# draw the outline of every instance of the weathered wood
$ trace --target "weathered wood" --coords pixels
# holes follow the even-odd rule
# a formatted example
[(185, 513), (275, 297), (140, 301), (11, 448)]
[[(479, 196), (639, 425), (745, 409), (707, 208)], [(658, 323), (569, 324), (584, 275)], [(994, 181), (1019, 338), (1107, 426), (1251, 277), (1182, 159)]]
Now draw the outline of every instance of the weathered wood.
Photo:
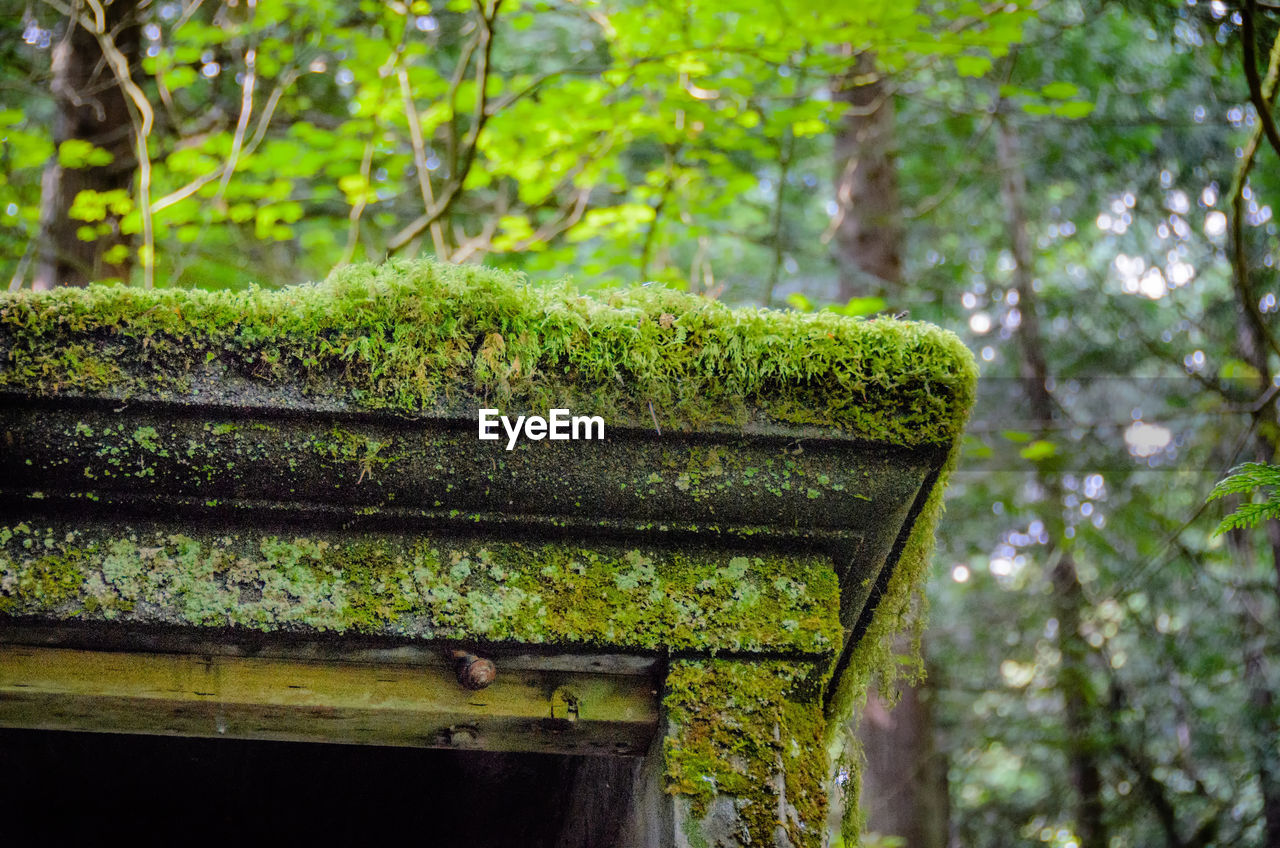
[[(349, 635), (324, 639), (219, 631), (210, 632), (198, 629), (120, 627), (112, 623), (75, 622), (62, 624), (7, 622), (0, 630), (0, 644), (91, 650), (284, 659), (317, 663), (333, 662), (446, 668), (441, 661), (445, 650), (439, 643), (395, 643)], [(501, 670), (640, 676), (651, 681), (659, 681), (661, 658), (653, 654), (595, 653), (564, 653), (552, 648), (536, 652), (486, 644), (482, 653), (498, 662)]]
[(51, 729), (514, 751), (623, 755), (643, 754), (657, 725), (658, 711), (653, 685), (644, 677), (510, 669), (482, 692), (462, 689), (449, 667), (297, 661), (278, 659), (89, 651), (0, 644), (0, 726)]

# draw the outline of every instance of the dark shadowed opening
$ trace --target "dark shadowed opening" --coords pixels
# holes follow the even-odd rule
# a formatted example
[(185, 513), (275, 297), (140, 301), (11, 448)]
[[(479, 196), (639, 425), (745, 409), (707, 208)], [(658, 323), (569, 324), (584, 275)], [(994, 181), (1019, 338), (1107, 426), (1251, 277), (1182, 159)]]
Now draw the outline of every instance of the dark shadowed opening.
[(407, 838), (422, 846), (483, 846), (525, 848), (610, 845), (617, 839), (640, 760), (631, 758), (582, 757), (275, 742), (0, 729), (0, 791), (9, 835), (28, 834), (15, 844), (101, 844), (117, 838), (127, 844), (301, 844), (303, 840), (324, 844), (368, 845)]

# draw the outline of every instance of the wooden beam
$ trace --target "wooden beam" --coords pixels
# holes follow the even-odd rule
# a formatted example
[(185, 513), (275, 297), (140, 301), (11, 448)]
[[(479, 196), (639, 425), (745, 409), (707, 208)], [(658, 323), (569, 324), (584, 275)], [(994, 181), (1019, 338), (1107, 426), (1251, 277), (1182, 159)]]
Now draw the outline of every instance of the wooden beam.
[(658, 696), (648, 677), (502, 668), (492, 686), (476, 693), (462, 688), (447, 665), (376, 664), (189, 654), (157, 654), (78, 650), (0, 644), (0, 727), (132, 733), (579, 754), (641, 755), (647, 748), (658, 724)]
[(121, 627), (115, 622), (89, 622), (79, 620), (65, 623), (19, 622), (0, 621), (0, 644), (6, 644), (133, 653), (211, 655), (296, 660), (313, 663), (444, 667), (444, 657), (451, 648), (470, 647), (497, 662), (502, 670), (640, 676), (659, 682), (662, 674), (662, 659), (656, 654), (595, 652), (559, 653), (545, 647), (537, 652), (491, 643), (396, 642), (347, 634), (325, 634), (328, 638), (310, 636), (267, 634), (250, 631), (231, 632), (198, 628), (143, 628)]

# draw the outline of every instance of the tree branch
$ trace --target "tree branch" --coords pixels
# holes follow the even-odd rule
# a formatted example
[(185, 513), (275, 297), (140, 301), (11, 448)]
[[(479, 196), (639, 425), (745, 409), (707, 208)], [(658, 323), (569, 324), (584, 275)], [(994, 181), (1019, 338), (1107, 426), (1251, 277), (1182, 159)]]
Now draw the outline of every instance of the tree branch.
[[(419, 185), (425, 208), (433, 208), (435, 201), (426, 159), (426, 150), (419, 116), (415, 106), (407, 72), (402, 66), (397, 72), (407, 122), (409, 126), (410, 136)], [(437, 257), (445, 261), (449, 258), (442, 228), (438, 220), (431, 223), (430, 228), (433, 244)]]
[(780, 141), (778, 147), (779, 164), (778, 186), (771, 218), (771, 226), (773, 246), (773, 256), (762, 305), (768, 307), (773, 304), (774, 296), (779, 280), (785, 252), (782, 235), (782, 227), (786, 184), (795, 153), (795, 133), (788, 127), (785, 131), (785, 139)]
[(221, 203), (239, 160), (253, 108), (253, 96), (256, 80), (256, 50), (250, 46), (245, 52), (245, 68), (240, 111), (233, 137), (231, 149), (224, 167), (217, 191), (213, 200), (215, 207)]
[[(493, 0), (492, 6), (486, 11), (481, 2), (477, 0), (478, 17), (480, 28), (472, 50), (478, 49), (480, 53), (475, 74), (477, 91), (472, 124), (465, 137), (460, 155), (451, 150), (452, 162), (448, 181), (439, 202), (393, 236), (388, 243), (389, 253), (400, 250), (434, 222), (438, 221), (449, 211), (460, 192), (474, 162), (480, 134), (490, 117), (487, 113), (487, 83), (491, 69), (494, 28), (502, 0)], [(460, 64), (454, 79), (457, 84), (465, 73), (465, 66)], [(456, 97), (456, 85), (451, 85), (450, 97)]]
[(1280, 34), (1272, 46), (1266, 78), (1259, 86), (1260, 101), (1265, 112), (1260, 112), (1259, 126), (1255, 128), (1245, 146), (1230, 189), (1231, 221), (1231, 279), (1239, 306), (1244, 312), (1249, 327), (1257, 334), (1259, 343), (1265, 343), (1270, 350), (1280, 355), (1280, 345), (1270, 331), (1260, 310), (1249, 279), (1249, 273), (1244, 241), (1244, 191), (1259, 148), (1267, 121), (1261, 120), (1263, 114), (1270, 115), (1269, 104), (1274, 101), (1277, 91), (1277, 82), (1280, 78)]
[(1130, 745), (1126, 740), (1130, 736), (1120, 724), (1119, 715), (1127, 698), (1123, 685), (1110, 663), (1105, 663), (1108, 673), (1111, 705), (1106, 711), (1111, 733), (1111, 743), (1137, 779), (1139, 787), (1148, 800), (1164, 832), (1168, 848), (1203, 848), (1216, 832), (1217, 817), (1219, 812), (1217, 801), (1209, 795), (1202, 785), (1197, 787), (1205, 800), (1215, 807), (1215, 811), (1190, 840), (1183, 838), (1179, 831), (1176, 807), (1167, 785), (1156, 776), (1156, 765), (1145, 750)]
[(95, 14), (92, 22), (79, 13), (73, 19), (95, 36), (106, 61), (127, 96), (126, 100), (134, 130), (136, 155), (138, 162), (139, 184), (139, 203), (143, 233), (143, 246), (140, 252), (143, 264), (143, 283), (146, 288), (153, 288), (155, 256), (152, 212), (150, 205), (151, 177), (151, 162), (148, 149), (148, 141), (154, 122), (154, 113), (145, 94), (132, 78), (128, 60), (115, 44), (114, 33), (106, 31), (104, 10), (99, 0), (85, 0)]
[(359, 238), (359, 228), (360, 220), (367, 205), (367, 200), (370, 187), (369, 182), (374, 146), (375, 129), (367, 140), (364, 149), (360, 168), (361, 184), (361, 191), (350, 211), (347, 243), (338, 264), (343, 265), (347, 264), (353, 259)]
[(1243, 49), (1243, 64), (1251, 100), (1256, 110), (1261, 127), (1274, 151), (1280, 155), (1280, 133), (1274, 121), (1269, 102), (1271, 97), (1264, 93), (1262, 82), (1259, 77), (1257, 68), (1255, 15), (1257, 6), (1257, 0), (1244, 0), (1241, 10), (1242, 20), (1241, 36)]
[[(254, 134), (242, 150), (242, 155), (253, 155), (264, 137), (274, 112), (284, 92), (298, 77), (297, 71), (289, 70), (273, 90), (259, 117)], [(158, 212), (186, 199), (217, 178), (224, 172), (220, 168), (200, 176), (183, 186), (153, 202), (151, 206), (152, 213)]]

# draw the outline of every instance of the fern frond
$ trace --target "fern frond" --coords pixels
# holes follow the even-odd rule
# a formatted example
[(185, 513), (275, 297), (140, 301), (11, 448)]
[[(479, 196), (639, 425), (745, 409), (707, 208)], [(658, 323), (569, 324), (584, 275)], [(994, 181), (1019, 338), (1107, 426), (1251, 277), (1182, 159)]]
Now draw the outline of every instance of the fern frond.
[(1211, 502), (1228, 495), (1250, 493), (1264, 486), (1280, 486), (1280, 467), (1256, 462), (1248, 462), (1233, 468), (1227, 477), (1220, 481), (1208, 495), (1207, 501)]
[(1243, 504), (1222, 520), (1214, 532), (1215, 536), (1233, 530), (1257, 526), (1265, 520), (1280, 518), (1280, 495), (1274, 495), (1265, 502)]

